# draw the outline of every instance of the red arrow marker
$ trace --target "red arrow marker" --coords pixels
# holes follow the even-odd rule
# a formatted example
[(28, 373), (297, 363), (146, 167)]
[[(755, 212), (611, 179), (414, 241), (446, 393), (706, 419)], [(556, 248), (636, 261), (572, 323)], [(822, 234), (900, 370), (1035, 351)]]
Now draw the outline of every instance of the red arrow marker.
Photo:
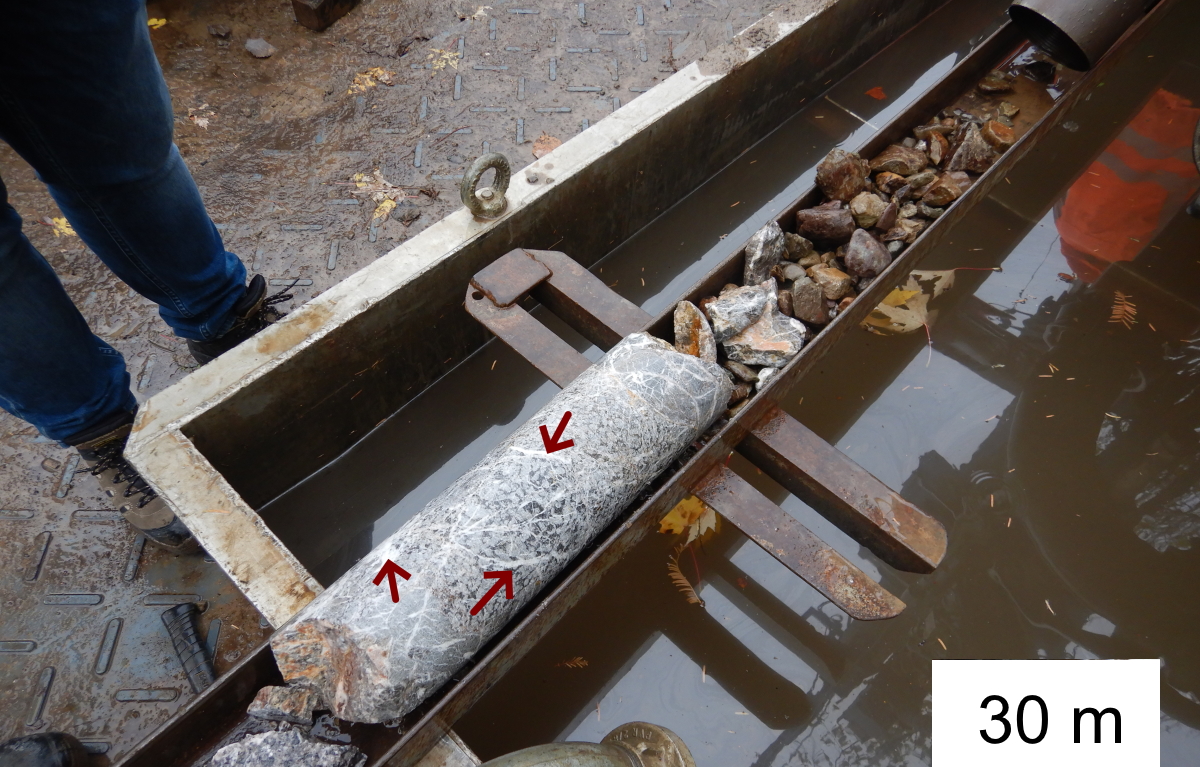
[(505, 598), (509, 600), (513, 599), (513, 576), (512, 571), (488, 571), (483, 573), (484, 577), (489, 579), (494, 578), (498, 579), (496, 582), (483, 597), (470, 611), (470, 615), (474, 616), (480, 612), (483, 608), (498, 592), (502, 586), (506, 588), (506, 594)]
[(411, 577), (409, 573), (391, 560), (387, 559), (379, 572), (372, 582), (377, 586), (381, 584), (385, 576), (389, 579), (392, 603), (398, 603), (400, 599), (396, 577), (398, 575), (407, 580)]
[(559, 441), (571, 417), (571, 411), (566, 411), (559, 424), (552, 438), (545, 424), (539, 427), (546, 450), (547, 454), (574, 446), (573, 440)]

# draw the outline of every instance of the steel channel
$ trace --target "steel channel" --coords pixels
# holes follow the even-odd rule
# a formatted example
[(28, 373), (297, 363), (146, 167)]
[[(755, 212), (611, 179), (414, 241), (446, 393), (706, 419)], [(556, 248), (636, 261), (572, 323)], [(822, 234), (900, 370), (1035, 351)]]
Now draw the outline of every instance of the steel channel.
[[(368, 760), (370, 767), (411, 767), (502, 677), (618, 562), (657, 526), (657, 521), (735, 449), (799, 379), (827, 353), (832, 343), (848, 328), (860, 322), (891, 289), (905, 279), (910, 265), (937, 245), (944, 231), (964, 216), (1044, 134), (1057, 125), (1063, 113), (1105, 76), (1129, 48), (1178, 0), (1164, 0), (1126, 32), (1110, 51), (962, 196), (895, 261), (845, 312), (841, 314), (644, 504), (602, 534), (583, 560), (550, 583), (547, 597), (528, 607), (512, 630), (494, 639), (479, 657), (479, 661), (401, 722), (397, 739), (385, 752)], [(261, 685), (276, 683), (263, 678), (263, 662), (278, 674), (268, 646), (264, 645), (155, 732), (143, 745), (118, 763), (118, 767), (159, 767), (189, 764), (204, 753), (195, 744), (200, 740), (188, 728), (206, 727), (212, 732), (226, 733)], [(1007, 23), (887, 126), (858, 149), (867, 155), (901, 139), (908, 130), (958, 97), (1020, 41), (1014, 28)], [(743, 269), (742, 243), (729, 258), (703, 278), (683, 297), (692, 300), (715, 293)], [(812, 189), (787, 208), (778, 220), (791, 223), (796, 211), (818, 201)], [(671, 328), (672, 307), (645, 328), (660, 335)], [(373, 732), (368, 740), (382, 739), (388, 736)]]

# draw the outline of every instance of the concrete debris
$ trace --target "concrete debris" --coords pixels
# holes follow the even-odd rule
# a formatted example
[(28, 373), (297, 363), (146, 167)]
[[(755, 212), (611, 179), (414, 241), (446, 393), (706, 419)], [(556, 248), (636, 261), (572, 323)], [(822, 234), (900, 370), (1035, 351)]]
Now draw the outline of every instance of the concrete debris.
[(762, 314), (767, 305), (767, 295), (755, 285), (745, 287), (737, 287), (727, 291), (723, 290), (720, 296), (714, 301), (708, 304), (708, 314), (716, 342), (720, 343), (740, 332), (758, 319)]
[(846, 250), (844, 261), (849, 272), (856, 277), (875, 277), (891, 264), (891, 256), (880, 242), (862, 228), (854, 233)]
[(858, 226), (867, 229), (875, 226), (886, 209), (888, 204), (878, 196), (870, 192), (862, 192), (850, 201), (849, 210)]
[(1014, 129), (994, 120), (985, 123), (980, 129), (980, 133), (983, 139), (991, 146), (998, 151), (1003, 152), (1012, 146), (1016, 139)]
[(948, 171), (969, 171), (981, 173), (989, 169), (996, 159), (996, 154), (992, 147), (983, 137), (977, 125), (971, 123), (961, 143), (954, 152), (947, 166)]
[(809, 278), (794, 281), (791, 289), (793, 316), (797, 319), (816, 325), (825, 325), (829, 320), (825, 295), (822, 287)]
[(219, 749), (210, 761), (211, 767), (360, 767), (368, 761), (366, 755), (353, 746), (320, 742), (308, 739), (298, 731), (291, 729), (249, 735)]
[[(637, 494), (725, 411), (733, 386), (721, 367), (683, 353), (641, 332), (621, 340), (600, 362), (587, 369), (523, 425), (278, 630), (270, 641), (284, 680), (315, 686), (336, 717), (349, 721), (378, 723), (406, 715), (459, 670), (636, 498)], [(539, 427), (560, 425), (567, 411), (573, 414), (561, 439), (573, 441), (572, 447), (548, 453)], [(398, 602), (392, 602), (388, 584), (371, 585), (388, 559), (412, 575), (397, 581)], [(511, 572), (511, 600), (503, 590), (484, 605), (483, 597), (497, 581), (484, 578), (484, 572)]]
[(785, 239), (781, 228), (775, 221), (771, 221), (752, 236), (745, 249), (744, 285), (758, 285), (769, 277), (772, 268), (782, 260), (785, 252)]
[(788, 232), (784, 234), (785, 241), (786, 257), (790, 260), (797, 261), (811, 254), (814, 249), (812, 242), (798, 234)]
[(682, 301), (677, 304), (674, 314), (675, 349), (682, 353), (697, 357), (709, 362), (716, 363), (717, 359), (716, 341), (708, 321), (704, 315), (695, 305), (688, 301)]
[(769, 303), (759, 319), (741, 332), (724, 342), (723, 347), (729, 359), (743, 364), (781, 367), (798, 354), (808, 335), (808, 330), (803, 323), (782, 314), (777, 308), (777, 294), (774, 281), (770, 280), (759, 287), (768, 297)]
[(262, 719), (288, 722), (304, 725), (312, 724), (314, 709), (323, 708), (318, 692), (310, 688), (301, 686), (284, 687), (278, 686), (267, 686), (259, 690), (246, 712), (251, 716)]
[(817, 207), (797, 212), (797, 227), (804, 236), (821, 243), (835, 246), (847, 242), (857, 226), (849, 210), (836, 207), (817, 206)]
[(866, 188), (868, 173), (868, 166), (857, 154), (839, 149), (832, 149), (817, 166), (815, 182), (828, 199), (846, 202), (852, 199)]
[(885, 171), (904, 176), (909, 176), (919, 172), (924, 168), (928, 161), (925, 153), (914, 147), (892, 144), (870, 161), (870, 170), (875, 171)]
[(246, 50), (252, 55), (258, 58), (268, 58), (277, 52), (277, 49), (262, 38), (253, 38), (247, 40), (245, 44)]
[(840, 300), (852, 287), (852, 277), (834, 266), (824, 265), (819, 265), (809, 269), (809, 276), (822, 290), (825, 298), (829, 300)]

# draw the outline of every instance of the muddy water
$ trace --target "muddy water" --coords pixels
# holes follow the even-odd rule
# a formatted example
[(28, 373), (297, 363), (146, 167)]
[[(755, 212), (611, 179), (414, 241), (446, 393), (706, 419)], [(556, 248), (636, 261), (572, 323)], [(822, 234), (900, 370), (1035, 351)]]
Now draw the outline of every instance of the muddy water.
[[(741, 242), (812, 184), (816, 163), (835, 145), (857, 146), (930, 87), (1003, 21), (1004, 0), (954, 0), (813, 102), (727, 168), (606, 257), (595, 268), (615, 290), (653, 314), (668, 305), (729, 252), (728, 241)], [(320, 582), (329, 583), (397, 528), (559, 391), (505, 346), (492, 341), (327, 467), (258, 511)], [(542, 317), (594, 360), (602, 353), (551, 318)], [(865, 92), (880, 86), (888, 98), (878, 101)]]
[[(1180, 8), (1050, 134), (919, 266), (928, 269), (1003, 266), (1003, 272), (958, 270), (954, 287), (934, 303), (930, 348), (923, 336), (879, 337), (855, 330), (785, 398), (789, 412), (947, 526), (947, 558), (933, 575), (897, 574), (741, 459), (735, 469), (908, 603), (902, 616), (882, 623), (855, 623), (753, 544), (728, 527), (679, 560), (705, 604), (689, 604), (666, 577), (674, 536), (652, 536), (622, 562), (455, 727), (484, 759), (547, 740), (597, 740), (619, 723), (647, 719), (681, 734), (702, 767), (734, 765), (909, 765), (930, 763), (930, 660), (937, 658), (1162, 658), (1162, 765), (1194, 765), (1200, 752), (1200, 601), (1192, 594), (1200, 576), (1200, 340), (1200, 223), (1181, 212), (1200, 180), (1187, 163), (1191, 132), (1200, 114), (1175, 96), (1200, 104), (1200, 70), (1194, 57), (1200, 8)], [(1137, 308), (1129, 323), (1110, 322), (1118, 291)]]

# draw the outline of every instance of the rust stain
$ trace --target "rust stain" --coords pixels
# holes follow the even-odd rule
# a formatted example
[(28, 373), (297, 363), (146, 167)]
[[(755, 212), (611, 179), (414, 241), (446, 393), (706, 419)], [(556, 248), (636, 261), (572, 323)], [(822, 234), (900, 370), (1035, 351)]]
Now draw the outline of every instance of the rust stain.
[(257, 338), (256, 351), (262, 354), (273, 356), (292, 348), (301, 342), (322, 325), (332, 316), (332, 309), (321, 304), (310, 304), (266, 331)]

